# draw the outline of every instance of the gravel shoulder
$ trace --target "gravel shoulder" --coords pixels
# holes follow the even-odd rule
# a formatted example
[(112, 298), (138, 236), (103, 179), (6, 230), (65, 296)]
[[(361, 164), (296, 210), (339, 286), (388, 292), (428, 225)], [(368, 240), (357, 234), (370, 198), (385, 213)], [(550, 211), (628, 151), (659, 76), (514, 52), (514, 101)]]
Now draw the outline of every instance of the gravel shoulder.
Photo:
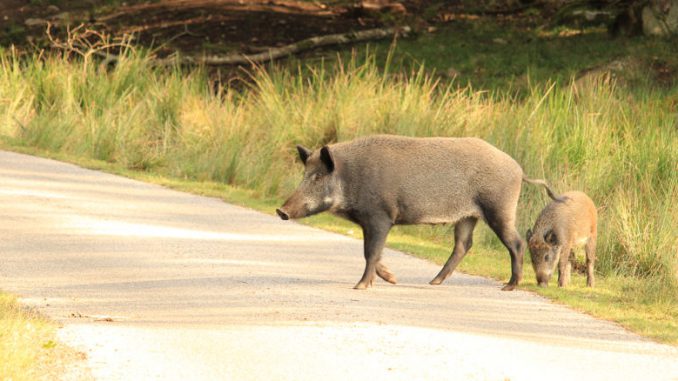
[(351, 289), (363, 271), (362, 242), (288, 222), (214, 199), (191, 195), (50, 160), (0, 151), (0, 198), (2, 257), (0, 264), (0, 288), (20, 295), (24, 301), (65, 325), (59, 334), (62, 341), (88, 354), (86, 365), (97, 380), (157, 379), (338, 380), (361, 377), (400, 379), (497, 379), (530, 380), (546, 376), (557, 379), (678, 380), (678, 349), (644, 340), (614, 324), (572, 311), (526, 291), (501, 292), (498, 282), (456, 273), (440, 287), (426, 284), (440, 269), (434, 264), (390, 250), (383, 257), (400, 281), (396, 286), (380, 282), (366, 292)]

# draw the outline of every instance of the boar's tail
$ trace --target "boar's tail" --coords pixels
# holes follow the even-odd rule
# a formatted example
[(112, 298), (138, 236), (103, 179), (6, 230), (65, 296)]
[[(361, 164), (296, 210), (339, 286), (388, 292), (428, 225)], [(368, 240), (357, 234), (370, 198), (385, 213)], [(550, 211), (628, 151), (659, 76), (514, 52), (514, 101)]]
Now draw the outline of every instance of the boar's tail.
[(547, 193), (550, 198), (556, 201), (560, 201), (561, 199), (557, 196), (555, 194), (549, 186), (547, 182), (545, 180), (537, 179), (530, 179), (523, 175), (522, 180), (526, 182), (531, 184), (540, 185), (544, 187)]

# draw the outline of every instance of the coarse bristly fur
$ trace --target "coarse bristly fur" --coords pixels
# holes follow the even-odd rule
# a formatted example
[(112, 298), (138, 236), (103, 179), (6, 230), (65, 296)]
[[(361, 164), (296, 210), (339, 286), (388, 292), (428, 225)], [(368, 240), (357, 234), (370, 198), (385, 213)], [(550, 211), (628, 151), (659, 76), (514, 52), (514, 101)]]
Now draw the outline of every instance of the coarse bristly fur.
[(538, 284), (543, 287), (547, 286), (550, 278), (557, 264), (558, 267), (558, 286), (563, 287), (569, 283), (574, 254), (573, 250), (577, 247), (584, 246), (586, 255), (587, 286), (593, 287), (595, 282), (594, 276), (595, 250), (597, 235), (597, 211), (593, 202), (585, 193), (578, 191), (571, 191), (558, 196), (550, 195), (553, 200), (543, 209), (536, 221), (533, 229), (527, 231), (528, 245)]
[(359, 224), (363, 228), (366, 264), (365, 272), (355, 288), (369, 288), (376, 274), (388, 282), (396, 283), (395, 277), (381, 261), (381, 253), (388, 233), (392, 226), (399, 224), (455, 224), (455, 246), (450, 258), (430, 284), (440, 284), (450, 275), (472, 245), (472, 234), (478, 219), (483, 219), (497, 235), (508, 250), (511, 258), (512, 275), (504, 289), (512, 290), (521, 280), (524, 248), (525, 244), (515, 228), (516, 212), (522, 181), (527, 181), (519, 164), (507, 154), (479, 138), (415, 138), (385, 135), (377, 135), (329, 145), (314, 152), (298, 145), (299, 155), (305, 166), (304, 178), (298, 188), (277, 212), (283, 219), (304, 217), (324, 211), (328, 211)]

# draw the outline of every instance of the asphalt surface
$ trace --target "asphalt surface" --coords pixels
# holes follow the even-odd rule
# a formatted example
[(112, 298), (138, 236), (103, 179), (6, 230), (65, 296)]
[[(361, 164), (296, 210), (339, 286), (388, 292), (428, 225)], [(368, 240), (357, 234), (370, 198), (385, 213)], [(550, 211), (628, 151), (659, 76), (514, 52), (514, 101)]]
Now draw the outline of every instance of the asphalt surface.
[(64, 324), (59, 334), (62, 341), (86, 353), (88, 374), (77, 372), (63, 376), (68, 379), (143, 380), (342, 380), (360, 378), (399, 380), (457, 379), (498, 380), (566, 379), (591, 380), (678, 380), (678, 350), (643, 339), (610, 322), (598, 320), (524, 291), (502, 292), (497, 281), (456, 273), (439, 287), (426, 284), (440, 271), (437, 265), (387, 249), (383, 259), (400, 280), (396, 286), (379, 280), (366, 292), (351, 289), (363, 271), (362, 242), (214, 200), (50, 160), (0, 151), (0, 289), (21, 295), (23, 301)]

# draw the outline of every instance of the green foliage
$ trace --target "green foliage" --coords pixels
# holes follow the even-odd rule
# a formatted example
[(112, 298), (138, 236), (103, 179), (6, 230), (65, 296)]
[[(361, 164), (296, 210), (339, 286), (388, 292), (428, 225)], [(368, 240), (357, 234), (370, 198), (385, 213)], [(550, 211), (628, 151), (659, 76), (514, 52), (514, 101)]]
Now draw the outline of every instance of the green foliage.
[[(674, 68), (678, 66), (678, 58), (675, 47), (678, 39), (613, 38), (603, 29), (572, 29), (552, 30), (522, 26), (518, 23), (498, 23), (491, 18), (478, 20), (456, 21), (441, 25), (432, 33), (421, 33), (410, 38), (400, 40), (391, 55), (392, 60), (400, 65), (417, 67), (424, 65), (437, 76), (445, 80), (454, 79), (456, 83), (462, 86), (472, 85), (474, 89), (483, 89), (492, 92), (529, 91), (531, 83), (554, 82), (561, 84), (569, 82), (571, 78), (585, 70), (607, 64), (618, 59), (630, 58), (629, 66), (641, 64), (648, 65), (665, 63)], [(625, 71), (620, 79), (638, 89), (650, 86), (660, 86), (669, 87), (676, 82), (663, 77), (659, 71), (642, 69)], [(390, 42), (377, 43), (378, 63), (383, 66), (390, 47)]]

